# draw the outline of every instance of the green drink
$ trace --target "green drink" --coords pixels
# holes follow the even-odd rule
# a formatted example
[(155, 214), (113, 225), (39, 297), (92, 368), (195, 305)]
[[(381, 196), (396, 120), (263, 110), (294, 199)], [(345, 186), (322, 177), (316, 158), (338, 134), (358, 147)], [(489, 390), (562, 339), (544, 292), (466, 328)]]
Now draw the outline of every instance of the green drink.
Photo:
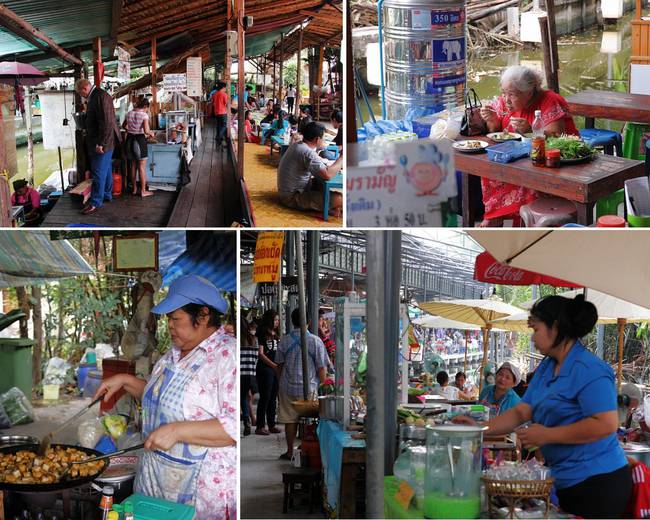
[(430, 493), (425, 496), (424, 505), (424, 517), (431, 519), (472, 519), (479, 518), (480, 512), (480, 497), (453, 497), (438, 493)]

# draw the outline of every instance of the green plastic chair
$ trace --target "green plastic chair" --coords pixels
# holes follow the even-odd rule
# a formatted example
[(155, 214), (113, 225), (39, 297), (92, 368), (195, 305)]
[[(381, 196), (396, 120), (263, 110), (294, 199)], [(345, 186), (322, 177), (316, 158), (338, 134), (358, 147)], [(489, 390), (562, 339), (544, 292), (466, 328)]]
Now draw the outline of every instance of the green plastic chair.
[(618, 206), (625, 203), (625, 189), (621, 189), (606, 197), (599, 199), (596, 204), (596, 220), (604, 215), (618, 215)]
[(627, 123), (625, 127), (623, 138), (623, 156), (630, 159), (641, 160), (645, 160), (645, 146), (642, 146), (642, 140), (645, 134), (650, 135), (650, 125), (637, 123)]

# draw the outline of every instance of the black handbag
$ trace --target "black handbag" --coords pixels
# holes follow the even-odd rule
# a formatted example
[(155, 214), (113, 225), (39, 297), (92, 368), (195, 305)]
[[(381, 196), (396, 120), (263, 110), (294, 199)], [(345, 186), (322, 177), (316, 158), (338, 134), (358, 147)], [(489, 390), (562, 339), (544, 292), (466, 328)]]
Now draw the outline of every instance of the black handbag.
[(480, 114), (480, 109), (482, 105), (480, 100), (474, 89), (468, 89), (465, 96), (465, 112), (462, 120), (460, 134), (464, 136), (472, 136), (483, 135), (487, 133), (487, 126)]

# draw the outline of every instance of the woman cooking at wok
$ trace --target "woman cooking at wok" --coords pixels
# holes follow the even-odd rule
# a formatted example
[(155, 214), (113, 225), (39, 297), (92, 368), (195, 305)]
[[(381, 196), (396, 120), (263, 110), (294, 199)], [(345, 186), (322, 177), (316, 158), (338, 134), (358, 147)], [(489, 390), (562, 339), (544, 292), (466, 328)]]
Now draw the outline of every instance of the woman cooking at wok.
[(146, 449), (140, 459), (135, 484), (135, 492), (179, 503), (193, 504), (196, 508), (196, 520), (236, 519), (237, 482), (236, 478), (237, 458), (236, 442), (238, 422), (236, 380), (237, 376), (236, 341), (219, 323), (228, 306), (215, 286), (203, 278), (191, 275), (178, 278), (170, 287), (167, 297), (151, 311), (157, 314), (166, 314), (173, 347), (156, 364), (148, 382), (127, 374), (116, 375), (104, 381), (95, 394), (108, 400), (121, 388), (142, 402), (143, 434)]
[[(553, 295), (539, 300), (530, 311), (529, 325), (533, 330), (533, 340), (537, 349), (546, 356), (539, 366), (521, 402), (511, 409), (485, 423), (490, 435), (501, 435), (515, 431), (526, 448), (539, 447), (554, 478), (560, 505), (564, 511), (585, 518), (622, 518), (632, 489), (632, 476), (623, 451), (619, 444), (615, 433), (618, 425), (616, 388), (614, 374), (610, 366), (587, 350), (579, 340), (592, 330), (598, 318), (595, 306), (580, 295), (573, 299)], [(470, 418), (457, 418), (456, 422), (475, 424)]]

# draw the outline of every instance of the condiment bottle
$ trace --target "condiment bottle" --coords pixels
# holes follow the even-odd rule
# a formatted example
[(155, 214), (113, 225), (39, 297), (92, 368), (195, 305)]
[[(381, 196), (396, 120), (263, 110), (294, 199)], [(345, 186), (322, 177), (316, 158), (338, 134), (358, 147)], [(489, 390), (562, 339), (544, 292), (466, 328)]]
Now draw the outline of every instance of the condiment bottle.
[(102, 496), (99, 507), (101, 514), (102, 520), (108, 520), (108, 514), (111, 509), (113, 504), (113, 500), (114, 490), (112, 486), (105, 486), (102, 490)]
[(128, 501), (127, 501), (123, 503), (124, 512), (123, 519), (124, 520), (133, 520), (135, 519), (134, 512), (134, 507), (132, 502)]
[(533, 134), (531, 152), (531, 159), (534, 166), (545, 166), (545, 140), (544, 127), (541, 116), (541, 110), (535, 110), (535, 118), (532, 127)]
[(111, 512), (115, 512), (119, 514), (118, 515), (117, 520), (123, 520), (123, 506), (119, 504), (114, 504), (112, 507), (112, 508)]
[(109, 511), (107, 516), (107, 520), (119, 520), (119, 513), (115, 511)]
[(561, 164), (561, 153), (559, 149), (549, 149), (544, 151), (546, 156), (545, 161), (546, 167), (553, 168), (559, 168)]

